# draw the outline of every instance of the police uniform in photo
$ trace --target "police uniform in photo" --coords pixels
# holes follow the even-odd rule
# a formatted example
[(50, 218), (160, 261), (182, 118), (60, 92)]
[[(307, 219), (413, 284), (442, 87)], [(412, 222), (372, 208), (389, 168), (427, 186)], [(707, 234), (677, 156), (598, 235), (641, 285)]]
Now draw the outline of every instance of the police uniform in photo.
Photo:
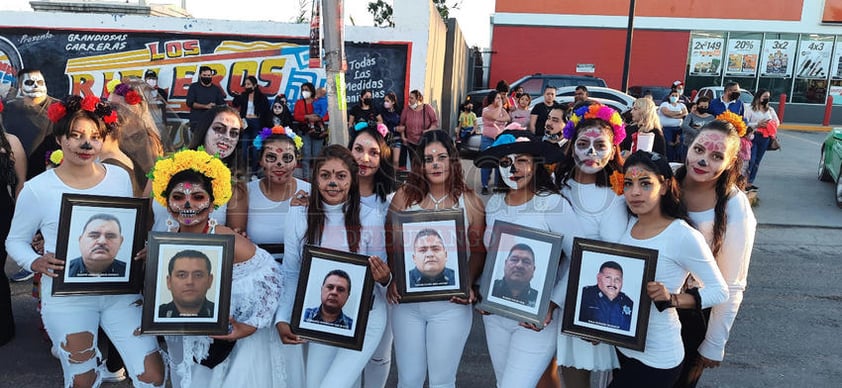
[(67, 272), (67, 277), (95, 277), (99, 276), (104, 277), (121, 277), (125, 276), (127, 264), (122, 261), (115, 259), (110, 266), (100, 273), (96, 274), (92, 274), (87, 270), (81, 257), (77, 257), (76, 259), (71, 260), (68, 266)]
[(537, 290), (527, 286), (528, 290), (524, 294), (523, 292), (518, 296), (514, 296), (511, 288), (504, 279), (495, 280), (492, 290), (492, 296), (509, 301), (525, 305), (529, 307), (535, 307), (537, 300), (538, 294)]
[(321, 324), (346, 329), (351, 329), (353, 323), (353, 319), (341, 312), (340, 315), (335, 321), (329, 322), (324, 320), (321, 314), (321, 307), (305, 308), (304, 317), (305, 322)]
[(190, 314), (182, 315), (178, 310), (174, 302), (167, 303), (159, 306), (158, 317), (165, 318), (182, 318), (186, 317), (193, 318), (213, 318), (215, 306), (214, 303), (206, 299), (205, 299), (198, 313), (196, 314)]
[(455, 286), (455, 274), (454, 269), (446, 268), (438, 275), (434, 277), (425, 277), (416, 267), (409, 271), (409, 286), (414, 287), (448, 286)]
[(579, 321), (598, 324), (621, 330), (629, 330), (631, 322), (631, 315), (634, 303), (628, 296), (622, 292), (617, 293), (619, 294), (611, 301), (596, 285), (584, 287), (582, 293)]

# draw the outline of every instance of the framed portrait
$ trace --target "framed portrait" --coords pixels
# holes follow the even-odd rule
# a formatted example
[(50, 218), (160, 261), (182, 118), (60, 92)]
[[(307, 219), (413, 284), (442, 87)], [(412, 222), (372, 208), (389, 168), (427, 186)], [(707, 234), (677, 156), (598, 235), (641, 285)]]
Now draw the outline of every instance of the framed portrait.
[(562, 242), (563, 236), (498, 220), (493, 225), (491, 241), (488, 251), (480, 287), (481, 298), (477, 308), (524, 322), (532, 323), (538, 327), (542, 327), (549, 308), (550, 297), (554, 286), (562, 254)]
[(453, 296), (468, 298), (470, 283), (464, 214), (462, 209), (431, 211), (427, 210), (400, 212), (391, 214), (393, 252), (391, 264), (393, 264), (397, 289), (401, 297), (401, 303), (441, 300), (448, 300)]
[(228, 333), (235, 236), (231, 235), (158, 232), (151, 232), (149, 239), (141, 330), (145, 334), (188, 335), (223, 335)]
[(308, 245), (304, 246), (302, 264), (291, 321), (291, 330), (299, 336), (334, 346), (357, 350), (362, 349), (370, 309), (372, 305), (374, 282), (367, 256)]
[(65, 261), (65, 269), (57, 272), (52, 288), (52, 295), (132, 294), (140, 292), (143, 281), (142, 262), (132, 261), (135, 254), (143, 248), (146, 240), (146, 231), (145, 227), (149, 203), (148, 199), (74, 194), (63, 194), (61, 204), (56, 252), (56, 257)]
[(562, 327), (564, 333), (578, 336), (588, 340), (596, 340), (643, 352), (645, 346), (651, 303), (646, 291), (646, 284), (654, 279), (658, 254), (657, 250), (580, 238), (575, 238), (574, 242)]

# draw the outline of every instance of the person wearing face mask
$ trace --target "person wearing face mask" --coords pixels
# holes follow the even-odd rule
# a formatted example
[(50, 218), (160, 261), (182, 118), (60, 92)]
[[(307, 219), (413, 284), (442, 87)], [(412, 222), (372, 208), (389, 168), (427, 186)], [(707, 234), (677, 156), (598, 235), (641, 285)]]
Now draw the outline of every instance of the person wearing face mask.
[(249, 174), (257, 173), (259, 167), (255, 149), (251, 146), (251, 142), (263, 128), (272, 128), (272, 123), (268, 99), (260, 89), (256, 76), (247, 76), (243, 85), (243, 92), (235, 96), (231, 106), (240, 110), (240, 115), (248, 124), (240, 139), (240, 144), (247, 159), (246, 163), (250, 168)]
[(191, 133), (195, 133), (198, 124), (207, 112), (209, 110), (216, 106), (225, 104), (225, 94), (220, 87), (213, 83), (213, 78), (214, 72), (210, 67), (202, 65), (199, 69), (199, 81), (193, 83), (189, 86), (186, 98), (186, 104), (190, 110), (189, 122), (190, 122)]
[(658, 113), (666, 143), (666, 156), (670, 162), (676, 162), (680, 161), (681, 132), (681, 127), (683, 119), (688, 113), (687, 108), (679, 102), (680, 93), (674, 87), (668, 96), (666, 101), (661, 104), (658, 109)]
[(374, 106), (372, 90), (363, 90), (360, 94), (359, 104), (352, 107), (349, 113), (349, 123), (351, 132), (353, 132), (353, 128), (357, 123), (364, 122), (373, 122), (382, 123), (383, 119), (379, 111)]
[[(672, 83), (671, 88), (676, 90), (679, 94), (678, 102), (682, 103), (689, 109), (691, 102), (690, 100), (684, 93), (685, 90), (683, 81), (677, 80)], [(661, 102), (669, 102), (669, 96), (668, 96)]]
[(388, 92), (384, 98), (383, 109), (381, 112), (381, 117), (389, 132), (387, 139), (392, 149), (393, 166), (398, 166), (402, 146), (400, 134), (396, 132), (396, 128), (399, 124), (401, 115), (400, 107), (397, 102), (397, 95), (393, 92)]
[[(486, 225), (490, 226), (483, 235), (486, 247), (490, 246), (494, 223), (497, 219), (565, 236), (561, 245), (565, 256), (571, 258), (573, 237), (581, 235), (580, 223), (568, 199), (561, 194), (544, 165), (558, 161), (562, 157), (556, 146), (542, 141), (527, 130), (506, 130), (500, 134), (491, 146), (482, 152), (474, 162), (478, 167), (494, 166), (499, 170), (503, 181), (509, 190), (505, 193), (497, 193), (491, 196), (486, 205)], [(512, 319), (482, 312), (488, 348), (498, 387), (535, 387), (556, 353), (560, 313), (558, 306), (563, 305), (567, 291), (558, 280), (562, 279), (564, 269), (560, 267), (554, 285), (547, 315), (542, 330), (531, 324)], [(569, 259), (561, 259), (565, 263), (569, 263)]]
[(144, 80), (149, 87), (147, 90), (146, 97), (147, 102), (151, 110), (160, 111), (153, 113), (153, 115), (159, 128), (166, 128), (166, 120), (167, 91), (159, 87), (157, 73), (152, 69), (145, 71)]
[(731, 81), (725, 84), (723, 94), (721, 98), (712, 100), (710, 103), (710, 113), (715, 116), (718, 116), (726, 111), (730, 111), (738, 115), (743, 116), (745, 115), (745, 110), (744, 105), (740, 99), (740, 85), (736, 82)]
[(310, 172), (311, 160), (320, 154), (328, 134), (324, 125), (326, 117), (319, 114), (316, 110), (315, 104), (316, 94), (315, 86), (311, 82), (306, 82), (301, 85), (300, 94), (301, 98), (296, 101), (293, 112), (294, 124), (293, 128), (302, 138), (304, 142), (302, 153), (302, 168), (306, 176)]
[(682, 129), (684, 150), (685, 156), (687, 151), (702, 127), (716, 118), (711, 114), (709, 109), (710, 103), (710, 97), (702, 96), (690, 108), (690, 112), (685, 118), (682, 123)]
[(24, 69), (18, 72), (17, 77), (20, 96), (7, 102), (4, 114), (4, 124), (9, 134), (17, 136), (21, 143), (28, 157), (26, 178), (27, 180), (45, 171), (46, 167), (44, 156), (58, 148), (50, 130), (50, 124), (47, 114), (47, 108), (56, 100), (48, 95), (44, 76), (39, 69)]
[(767, 149), (772, 138), (776, 136), (778, 125), (781, 123), (773, 107), (769, 106), (770, 96), (769, 90), (763, 89), (758, 89), (748, 111), (746, 111), (745, 117), (748, 127), (754, 130), (751, 148), (751, 154), (748, 169), (748, 186), (745, 188), (749, 191), (756, 191), (759, 189), (754, 184), (761, 161)]
[(409, 95), (408, 102), (408, 107), (402, 111), (400, 122), (395, 128), (401, 137), (403, 146), (400, 155), (399, 166), (402, 168), (406, 166), (407, 158), (411, 152), (415, 150), (420, 139), (423, 133), (438, 128), (439, 124), (438, 118), (436, 112), (429, 104), (425, 104), (422, 93), (418, 90), (412, 90)]

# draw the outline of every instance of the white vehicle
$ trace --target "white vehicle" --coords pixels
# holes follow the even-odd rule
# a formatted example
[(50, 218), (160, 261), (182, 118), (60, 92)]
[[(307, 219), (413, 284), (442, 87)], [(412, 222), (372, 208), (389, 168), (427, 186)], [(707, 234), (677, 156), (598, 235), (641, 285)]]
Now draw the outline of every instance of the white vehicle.
[[(724, 92), (724, 86), (710, 86), (708, 87), (704, 87), (699, 90), (693, 100), (694, 104), (702, 96), (706, 96), (713, 100), (721, 98)], [(751, 104), (753, 99), (753, 95), (750, 91), (740, 88), (740, 100), (745, 104)]]

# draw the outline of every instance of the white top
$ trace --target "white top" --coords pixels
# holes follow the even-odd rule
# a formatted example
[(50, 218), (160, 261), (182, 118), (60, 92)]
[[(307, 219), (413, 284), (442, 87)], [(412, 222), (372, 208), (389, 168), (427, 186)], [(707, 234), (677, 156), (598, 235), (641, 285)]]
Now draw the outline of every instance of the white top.
[[(58, 177), (53, 169), (48, 170), (27, 181), (19, 195), (15, 208), (15, 212), (6, 241), (7, 254), (23, 268), (30, 270), (32, 265), (40, 256), (30, 246), (33, 237), (39, 229), (44, 237), (44, 252), (56, 252), (62, 197), (63, 193), (127, 197), (133, 197), (131, 181), (127, 172), (119, 167), (102, 164), (106, 171), (104, 178), (90, 189), (78, 189), (68, 186)], [(42, 279), (42, 297), (50, 297), (52, 278), (45, 276)]]
[[(298, 284), (301, 267), (303, 248), (305, 243), (307, 226), (307, 207), (301, 206), (296, 206), (291, 208), (288, 214), (287, 224), (291, 228), (284, 238), (285, 250), (282, 268), (284, 288), (275, 318), (275, 322), (290, 322)], [(358, 254), (373, 256), (377, 256), (386, 262), (385, 235), (383, 219), (368, 207), (361, 206), (360, 213), (361, 232)], [(344, 222), (343, 204), (335, 205), (329, 205), (322, 203), (326, 216), (321, 241), (312, 244), (322, 247), (346, 252), (350, 251)], [(376, 282), (376, 300), (383, 301), (385, 287)]]
[(669, 111), (677, 113), (683, 112), (686, 108), (682, 103), (678, 102), (674, 105), (667, 101), (665, 101), (659, 106), (658, 110), (658, 114), (662, 127), (680, 127), (682, 123), (682, 119), (668, 117), (663, 114), (660, 110), (666, 107)]
[(250, 98), (247, 103), (246, 112), (246, 116), (251, 116), (255, 115), (255, 107), (254, 103)]
[(581, 237), (609, 242), (617, 242), (626, 230), (629, 218), (625, 200), (622, 195), (618, 195), (609, 187), (600, 187), (595, 184), (583, 184), (569, 178), (566, 186), (562, 187), (562, 192), (565, 197), (570, 199), (573, 209), (579, 220), (581, 228)]
[(770, 105), (767, 111), (755, 111), (749, 106), (745, 111), (744, 117), (748, 127), (757, 128), (758, 123), (763, 120), (768, 119), (780, 124), (778, 117), (774, 109)]
[[(701, 233), (682, 220), (676, 219), (659, 234), (651, 238), (640, 240), (631, 236), (632, 227), (638, 222), (634, 217), (619, 243), (659, 250), (654, 281), (663, 283), (670, 293), (678, 293), (689, 273), (704, 283), (705, 287), (699, 290), (703, 309), (726, 301), (728, 295), (725, 281), (717, 268), (710, 250)], [(634, 358), (653, 368), (668, 369), (678, 366), (683, 361), (684, 351), (680, 332), (681, 326), (675, 307), (659, 312), (654, 303), (650, 303), (650, 315), (644, 352), (617, 347), (619, 351), (630, 358)]]
[[(705, 339), (698, 350), (701, 355), (711, 360), (720, 361), (724, 359), (724, 349), (732, 326), (740, 306), (745, 288), (748, 269), (755, 236), (757, 222), (746, 195), (738, 189), (733, 189), (726, 205), (727, 226), (720, 252), (716, 257), (716, 263), (728, 287), (729, 297), (727, 302), (716, 305), (712, 308)], [(689, 213), (691, 219), (704, 236), (709, 245), (713, 238), (713, 231), (715, 212), (713, 208), (705, 211)]]
[[(168, 230), (166, 222), (170, 217), (168, 210), (156, 200), (152, 199), (152, 209), (154, 221), (151, 231), (162, 232), (167, 232)], [(209, 216), (217, 221), (219, 225), (226, 225), (227, 217), (227, 203), (212, 211)]]
[[(290, 199), (283, 201), (274, 201), (266, 197), (260, 187), (260, 180), (255, 180), (248, 183), (249, 203), (247, 229), (247, 235), (250, 240), (257, 244), (278, 244), (284, 242), (284, 233), (286, 226), (287, 217), (290, 207)], [(303, 190), (309, 194), (311, 190), (311, 185), (307, 182), (294, 177), (296, 186), (293, 193)]]
[(556, 278), (556, 282), (550, 299), (559, 306), (563, 306), (567, 290), (561, 286), (561, 275), (569, 271), (572, 254), (573, 237), (582, 236), (582, 231), (579, 221), (567, 199), (557, 194), (537, 194), (524, 204), (513, 206), (506, 204), (504, 192), (492, 196), (486, 205), (486, 228), (484, 236), (484, 244), (489, 250), (495, 221), (500, 220), (562, 235), (562, 249), (565, 256), (562, 260)]

